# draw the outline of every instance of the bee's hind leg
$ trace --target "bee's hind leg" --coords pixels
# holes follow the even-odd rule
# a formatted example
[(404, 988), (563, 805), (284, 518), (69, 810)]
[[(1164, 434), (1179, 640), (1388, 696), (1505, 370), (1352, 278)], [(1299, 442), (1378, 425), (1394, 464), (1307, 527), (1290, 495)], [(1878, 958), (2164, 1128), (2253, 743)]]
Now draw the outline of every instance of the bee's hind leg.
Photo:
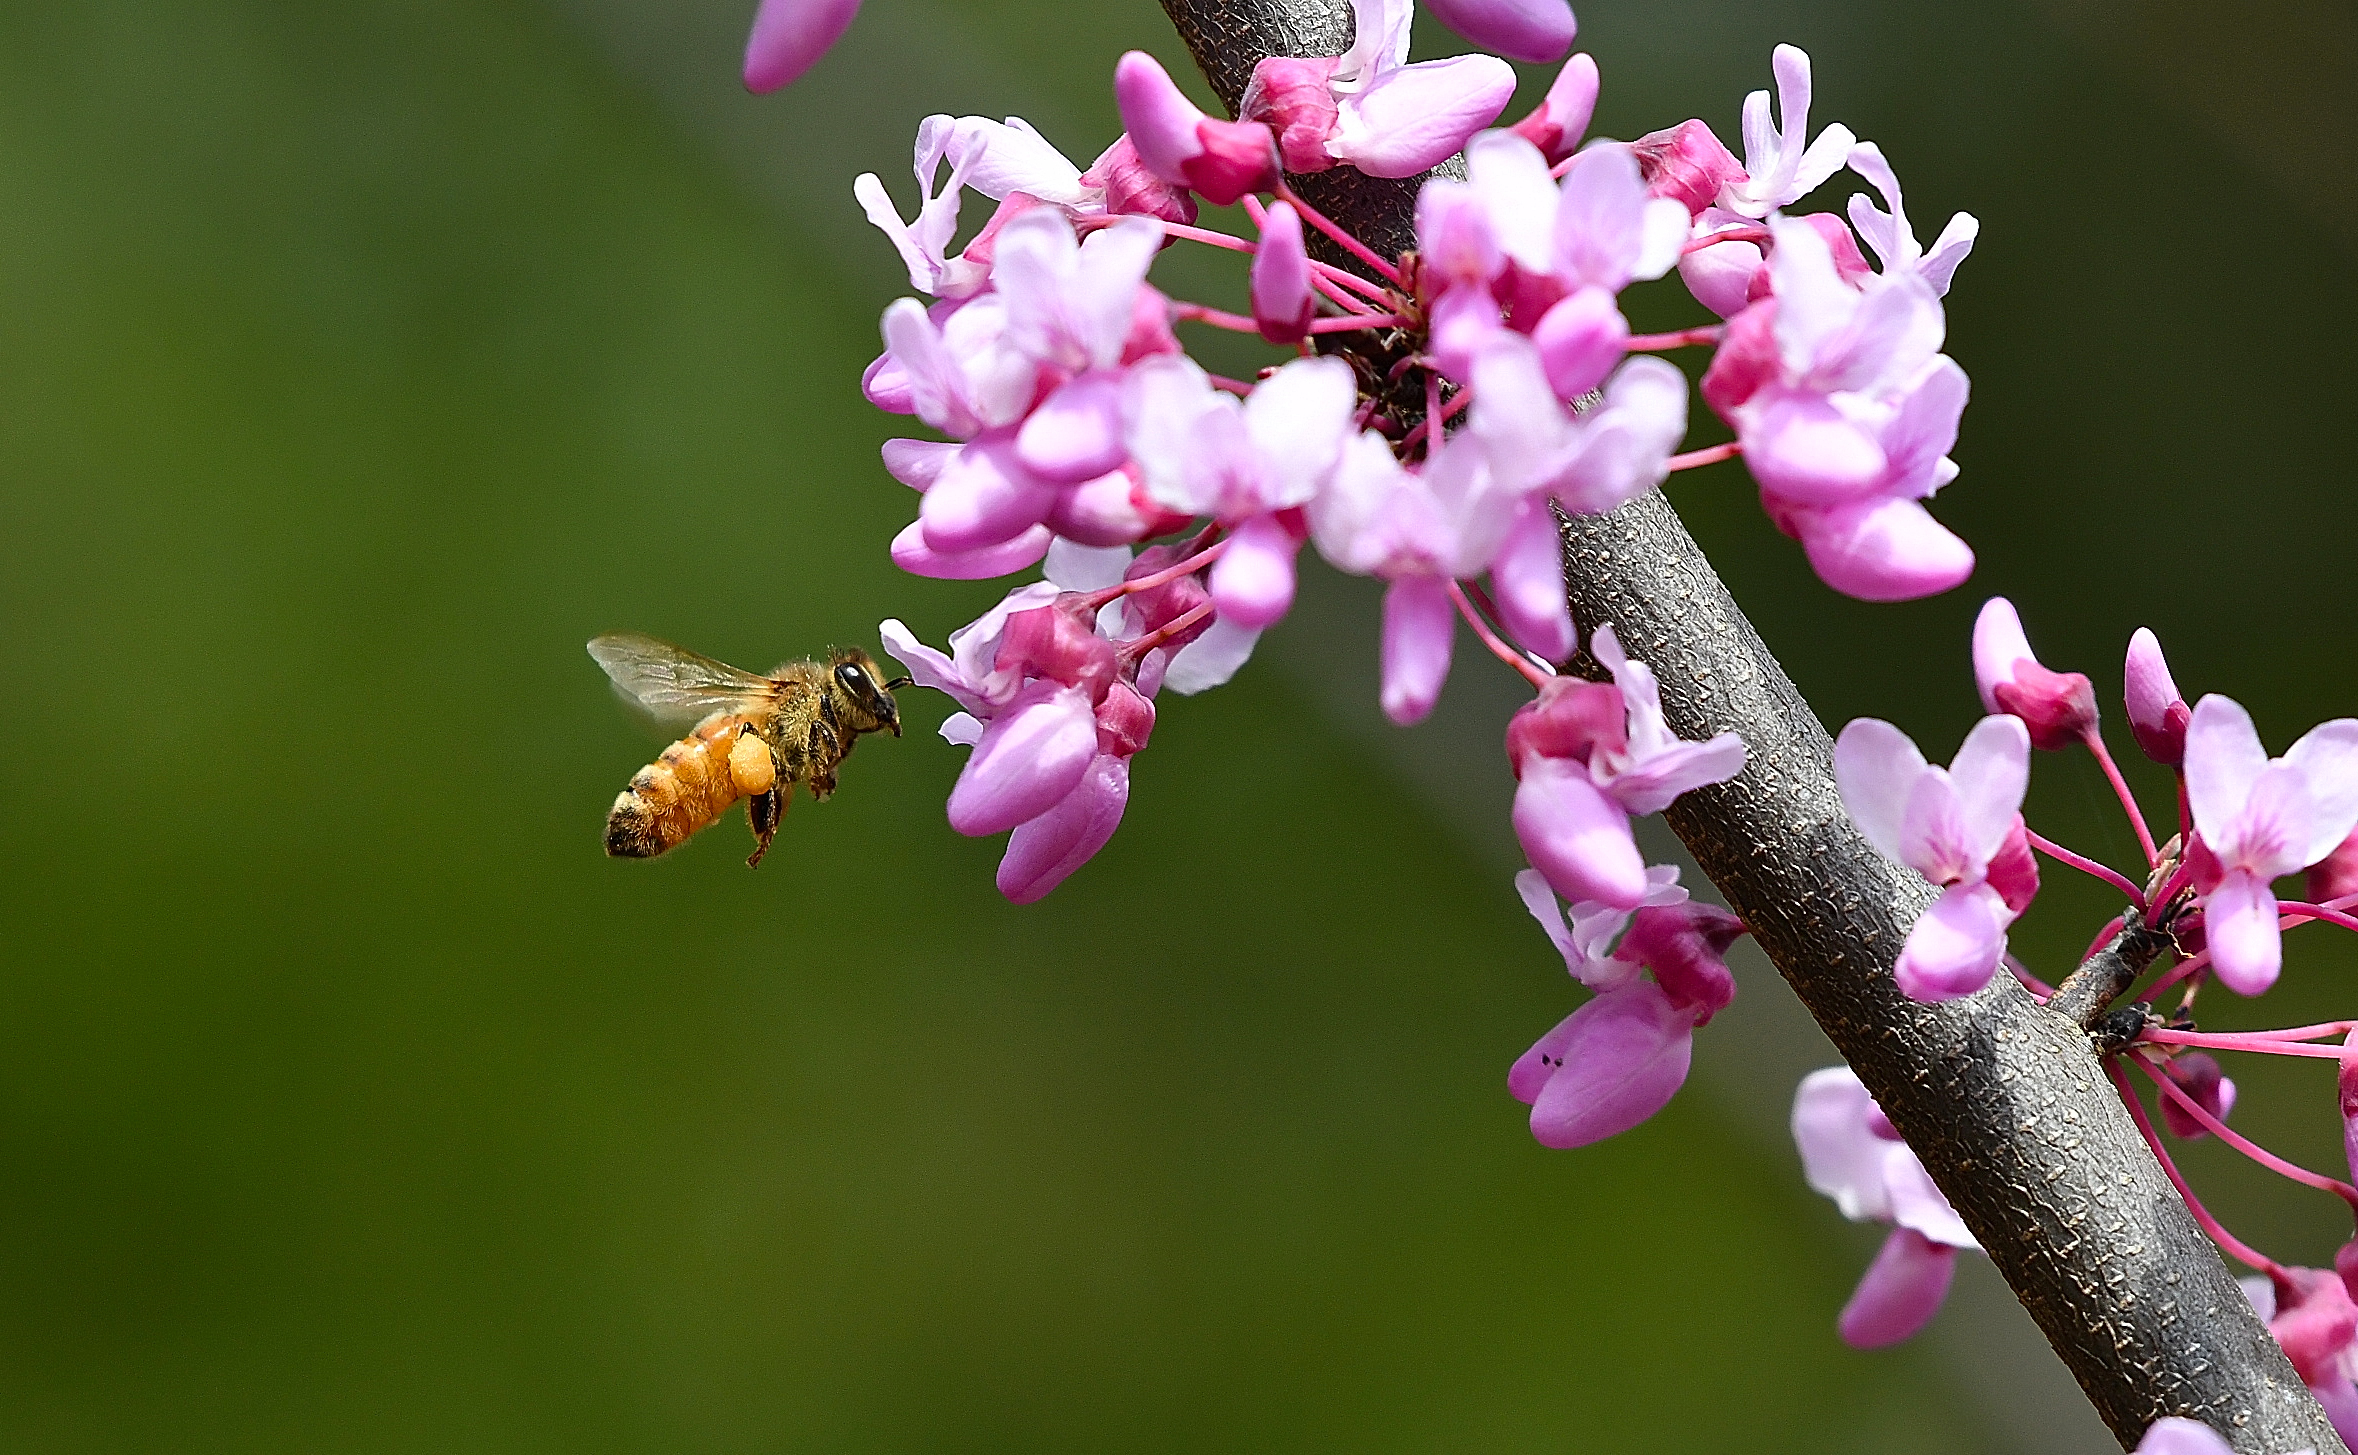
[(779, 827), (787, 806), (789, 785), (780, 784), (764, 792), (751, 795), (747, 798), (748, 817), (757, 846), (747, 861), (749, 867), (757, 866), (768, 851)]

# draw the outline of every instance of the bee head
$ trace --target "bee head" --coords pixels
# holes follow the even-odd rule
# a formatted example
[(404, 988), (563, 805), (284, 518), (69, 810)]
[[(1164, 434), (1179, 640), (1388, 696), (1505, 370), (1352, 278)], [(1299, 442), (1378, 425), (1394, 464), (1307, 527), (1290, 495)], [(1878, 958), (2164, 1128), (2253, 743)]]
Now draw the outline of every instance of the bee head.
[(908, 677), (886, 680), (872, 657), (859, 648), (838, 648), (831, 653), (830, 670), (834, 685), (859, 717), (865, 719), (852, 725), (861, 731), (886, 730), (899, 737), (901, 730), (894, 689), (912, 684)]

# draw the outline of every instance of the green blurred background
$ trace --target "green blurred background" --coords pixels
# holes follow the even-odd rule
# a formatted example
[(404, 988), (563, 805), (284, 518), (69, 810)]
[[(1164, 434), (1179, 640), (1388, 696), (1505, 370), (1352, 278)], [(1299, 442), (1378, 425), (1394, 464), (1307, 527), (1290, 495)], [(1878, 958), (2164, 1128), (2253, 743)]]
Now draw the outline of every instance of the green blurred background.
[[(1137, 44), (1182, 61), (1154, 6), (874, 0), (837, 53), (793, 92), (753, 100), (733, 80), (747, 0), (96, 1), (0, 10), (0, 620), (7, 970), (0, 1008), (0, 1447), (46, 1451), (2076, 1450), (2105, 1439), (1987, 1268), (1972, 1265), (1930, 1336), (1873, 1357), (1842, 1349), (1830, 1322), (1877, 1239), (1804, 1189), (1781, 1124), (1795, 1075), (1832, 1057), (1757, 955), (1678, 1101), (1643, 1130), (1578, 1154), (1539, 1150), (1502, 1086), (1506, 1064), (1576, 998), (1513, 896), (1499, 732), (1512, 687), (1470, 655), (1433, 723), (1396, 733), (1374, 711), (1374, 599), (1326, 573), (1232, 687), (1167, 707), (1115, 844), (1044, 905), (1014, 910), (990, 889), (998, 846), (949, 833), (939, 806), (962, 756), (930, 734), (943, 704), (914, 695), (908, 741), (870, 744), (833, 804), (797, 808), (760, 873), (734, 823), (651, 866), (606, 861), (598, 828), (610, 796), (661, 741), (617, 708), (580, 644), (598, 631), (641, 628), (758, 668), (903, 618), (936, 642), (998, 589), (900, 577), (882, 551), (911, 504), (874, 463), (892, 422), (856, 394), (897, 269), (849, 200), (850, 175), (872, 168), (906, 201), (908, 137), (928, 110), (1026, 115), (1083, 162), (1113, 134), (1109, 64)], [(1976, 381), (1945, 516), (1981, 548), (1981, 577), (1947, 600), (1870, 609), (1818, 588), (1730, 465), (1680, 481), (1675, 498), (1824, 717), (1892, 716), (1944, 758), (1975, 714), (1964, 634), (1983, 593), (2011, 593), (2049, 664), (2089, 669), (2110, 693), (2129, 630), (2156, 626), (2187, 689), (2234, 692), (2278, 748), (2313, 720), (2354, 710), (2348, 446), (2358, 26), (2343, 7), (2283, 2), (2221, 21), (2176, 0), (1923, 7), (1599, 0), (1581, 15), (1607, 80), (1597, 130), (1622, 137), (1701, 114), (1727, 135), (1779, 39), (1817, 58), (1820, 106), (1893, 156), (1924, 236), (1959, 206), (1986, 223), (1952, 301), (1952, 348)], [(2188, 1160), (2237, 1227), (2285, 1257), (2322, 1263), (2340, 1237), (2335, 1209), (2200, 1147)], [(2322, 1072), (2246, 1073), (2245, 1128), (2322, 1167), (2339, 1156)], [(2044, 760), (2032, 815), (2048, 833), (2124, 863), (2129, 842), (2084, 760)], [(2221, 1025), (2348, 1014), (2357, 955), (2302, 940), (2276, 998), (2210, 1011)], [(2109, 912), (2102, 892), (2056, 875), (2016, 947), (2052, 968)], [(1638, 302), (1641, 325), (1691, 321), (1672, 285)], [(1213, 294), (1234, 276), (1174, 260), (1173, 287)]]

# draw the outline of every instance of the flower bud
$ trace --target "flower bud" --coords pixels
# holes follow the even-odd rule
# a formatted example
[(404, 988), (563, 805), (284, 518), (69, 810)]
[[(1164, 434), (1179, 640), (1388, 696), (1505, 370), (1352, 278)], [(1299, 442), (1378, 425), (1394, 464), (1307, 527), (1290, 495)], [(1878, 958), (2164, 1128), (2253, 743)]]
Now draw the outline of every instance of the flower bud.
[(800, 78), (840, 37), (858, 11), (860, 0), (762, 0), (747, 42), (742, 79), (747, 90), (759, 95), (772, 92)]
[(1152, 56), (1132, 50), (1116, 64), (1115, 87), (1118, 108), (1139, 157), (1154, 175), (1171, 185), (1188, 187), (1216, 205), (1231, 205), (1247, 193), (1274, 189), (1279, 180), (1276, 144), (1268, 129), (1258, 123), (1218, 121), (1193, 106)]
[(2358, 1341), (2358, 1310), (2340, 1277), (2320, 1269), (2287, 1268), (2274, 1278), (2276, 1310), (2268, 1325), (2304, 1383), (2322, 1384), (2340, 1377), (2343, 1358)]
[(1691, 217), (1697, 217), (1714, 204), (1726, 186), (1746, 180), (1747, 172), (1705, 123), (1698, 119), (1691, 119), (1672, 128), (1648, 134), (1630, 144), (1651, 196), (1674, 198), (1687, 206)]
[(2124, 670), (2124, 697), (2132, 731), (2141, 749), (2150, 759), (2175, 769), (2183, 763), (2187, 727), (2192, 713), (2175, 686), (2156, 636), (2148, 629), (2140, 627), (2131, 639)]
[(2307, 891), (2310, 902), (2323, 904), (2358, 892), (2358, 831), (2353, 831), (2329, 855), (2307, 871)]
[(1506, 734), (1506, 751), (1518, 776), (1537, 758), (1571, 759), (1584, 765), (1599, 745), (1616, 754), (1627, 746), (1627, 708), (1618, 686), (1607, 683), (1592, 683), (1566, 675), (1549, 679), (1535, 700), (1513, 715)]
[(1083, 186), (1103, 189), (1107, 213), (1146, 216), (1184, 225), (1193, 225), (1199, 213), (1193, 197), (1183, 188), (1165, 181), (1148, 168), (1126, 132), (1101, 154), (1080, 179)]
[(1561, 399), (1576, 399), (1596, 389), (1625, 355), (1630, 329), (1612, 294), (1605, 289), (1591, 286), (1567, 296), (1547, 311), (1531, 332), (1550, 386)]
[(1992, 597), (1982, 610), (1974, 628), (1972, 650), (1977, 686), (1986, 711), (2018, 716), (2029, 730), (2033, 746), (2053, 751), (2082, 740), (2096, 725), (2098, 719), (2091, 681), (2082, 673), (2056, 673), (2040, 665), (2033, 656), (2015, 608), (2004, 597)]
[(985, 836), (1006, 831), (1049, 811), (1079, 784), (1097, 755), (1097, 727), (1087, 692), (1043, 679), (1027, 686), (987, 726), (952, 790), (946, 807), (952, 828), (967, 836)]
[(1569, 57), (1538, 106), (1509, 129), (1533, 143), (1553, 166), (1574, 154), (1591, 120), (1599, 89), (1599, 77), (1595, 60), (1584, 52)]
[(1731, 944), (1746, 931), (1741, 919), (1722, 907), (1690, 900), (1676, 905), (1642, 907), (1635, 913), (1616, 955), (1645, 965), (1673, 1003), (1693, 1013), (1698, 1028), (1732, 1001), (1737, 987), (1724, 957)]
[(1338, 57), (1272, 57), (1257, 62), (1238, 109), (1240, 121), (1263, 124), (1276, 135), (1280, 159), (1286, 171), (1299, 174), (1317, 173), (1332, 168), (1338, 161), (1326, 148), (1337, 126), (1338, 107), (1330, 84)]
[(994, 676), (1003, 675), (1011, 681), (1042, 677), (1084, 691), (1093, 703), (1101, 700), (1116, 677), (1116, 651), (1112, 642), (1094, 632), (1087, 596), (1068, 592), (1051, 604), (1009, 614), (992, 667)]
[(1096, 709), (1099, 751), (1126, 759), (1142, 750), (1149, 740), (1156, 718), (1156, 710), (1151, 700), (1127, 683), (1115, 682)]
[(1309, 326), (1317, 310), (1300, 218), (1292, 206), (1279, 200), (1264, 212), (1260, 239), (1250, 268), (1250, 295), (1253, 316), (1263, 337), (1273, 344), (1293, 345), (1309, 337)]
[[(2223, 1076), (2218, 1060), (2204, 1052), (2184, 1052), (2171, 1059), (2163, 1068), (2166, 1075), (2208, 1114), (2224, 1123), (2238, 1095), (2234, 1081)], [(2208, 1135), (2208, 1129), (2172, 1097), (2165, 1095), (2158, 1099), (2163, 1122), (2173, 1136), (2190, 1140)]]
[(1016, 826), (996, 875), (997, 888), (1014, 904), (1028, 904), (1041, 899), (1103, 847), (1120, 823), (1129, 790), (1128, 759), (1100, 753), (1088, 766), (1079, 784), (1043, 813)]

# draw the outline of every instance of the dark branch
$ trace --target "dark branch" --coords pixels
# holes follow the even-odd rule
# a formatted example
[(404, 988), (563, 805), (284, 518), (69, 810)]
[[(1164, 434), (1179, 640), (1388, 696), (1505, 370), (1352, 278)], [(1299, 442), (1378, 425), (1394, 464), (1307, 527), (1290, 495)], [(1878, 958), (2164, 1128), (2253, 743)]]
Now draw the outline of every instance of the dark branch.
[(2138, 975), (2175, 944), (2170, 934), (2147, 924), (2142, 915), (2132, 909), (2126, 916), (2121, 930), (2102, 948), (2084, 962), (2057, 989), (2046, 1008), (2084, 1027), (2092, 1026), (2099, 1014), (2130, 987)]
[[(1922, 879), (1882, 858), (1849, 823), (1832, 780), (1830, 738), (1658, 492), (1605, 516), (1564, 522), (1568, 585), (1583, 635), (1610, 621), (1631, 654), (1654, 665), (1672, 728), (1690, 740), (1733, 729), (1746, 740), (1751, 763), (1735, 781), (1687, 794), (1667, 814), (1671, 824), (1923, 1161), (2126, 1448), (2163, 1414), (2200, 1418), (2252, 1455), (2346, 1450), (2141, 1142), (2077, 1021), (2045, 1010), (2006, 975), (1965, 1000), (1929, 1006), (1902, 997), (1889, 972), (1908, 927), (1934, 896)], [(1199, 63), (1232, 111), (1261, 56), (1337, 54), (1350, 36), (1347, 0), (1163, 0)], [(1396, 250), (1408, 235), (1413, 188), (1337, 169), (1303, 181), (1309, 199), (1382, 250)]]

